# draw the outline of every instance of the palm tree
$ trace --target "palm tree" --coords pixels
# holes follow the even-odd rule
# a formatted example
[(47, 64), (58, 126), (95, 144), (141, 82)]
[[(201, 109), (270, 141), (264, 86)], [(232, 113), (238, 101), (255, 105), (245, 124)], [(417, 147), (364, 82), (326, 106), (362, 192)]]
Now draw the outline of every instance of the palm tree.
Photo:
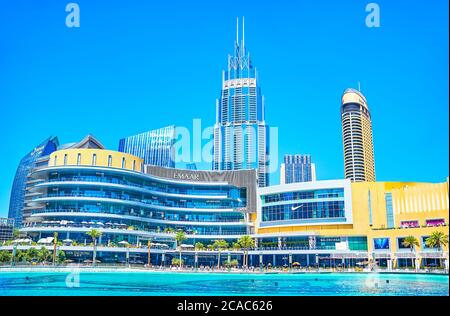
[(99, 238), (102, 234), (102, 232), (98, 230), (94, 229), (91, 230), (85, 233), (93, 239), (93, 265), (95, 268), (96, 260), (97, 242), (97, 238)]
[(220, 268), (220, 263), (221, 251), (222, 249), (226, 249), (228, 247), (228, 243), (224, 240), (223, 239), (219, 240), (215, 240), (213, 244), (213, 245), (215, 249), (218, 249), (218, 263), (217, 268)]
[(20, 234), (20, 231), (18, 229), (14, 229), (13, 232), (13, 239), (15, 239), (19, 238)]
[[(406, 237), (405, 237), (402, 243), (403, 246), (405, 247), (409, 247), (411, 251), (411, 252), (415, 252), (414, 251), (415, 246), (419, 246), (419, 242), (417, 238), (413, 236), (408, 236)], [(412, 260), (412, 267), (414, 268), (415, 266), (414, 261), (414, 257)]]
[(0, 262), (8, 262), (12, 260), (12, 255), (9, 251), (5, 250), (1, 250), (0, 253)]
[(203, 243), (199, 242), (198, 241), (195, 245), (195, 250), (201, 250), (205, 249), (205, 247)]
[(37, 249), (33, 247), (30, 247), (26, 252), (26, 260), (31, 262), (33, 259), (37, 259), (39, 253)]
[(240, 242), (235, 242), (232, 244), (232, 248), (235, 250), (240, 250), (242, 248), (240, 244), (238, 243)]
[(37, 257), (40, 262), (45, 262), (50, 258), (51, 254), (49, 250), (46, 247), (42, 246), (38, 253)]
[[(443, 246), (446, 246), (448, 243), (448, 235), (445, 235), (443, 232), (437, 231), (431, 233), (430, 237), (427, 238), (425, 242), (427, 247), (433, 248), (437, 248), (441, 251)], [(442, 258), (440, 258), (439, 261), (440, 262), (440, 266), (442, 266)]]
[(53, 249), (53, 265), (57, 264), (56, 263), (56, 251), (58, 239), (58, 233), (56, 232), (54, 232)]
[(182, 265), (181, 250), (181, 245), (183, 241), (187, 239), (187, 238), (184, 232), (184, 231), (179, 230), (181, 231), (177, 231), (176, 236), (175, 234), (175, 239), (177, 243), (177, 245), (179, 252), (179, 263), (180, 269)]
[(243, 235), (238, 241), (238, 243), (244, 250), (244, 262), (243, 266), (247, 267), (248, 265), (248, 251), (249, 249), (254, 247), (255, 243), (254, 239), (247, 235)]

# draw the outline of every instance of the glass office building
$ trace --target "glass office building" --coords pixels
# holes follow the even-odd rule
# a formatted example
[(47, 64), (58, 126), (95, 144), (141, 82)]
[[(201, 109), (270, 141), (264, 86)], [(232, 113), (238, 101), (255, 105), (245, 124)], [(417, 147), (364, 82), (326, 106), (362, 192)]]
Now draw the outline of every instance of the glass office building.
[(49, 137), (37, 146), (25, 156), (21, 160), (17, 169), (12, 187), (10, 199), (9, 210), (8, 217), (14, 219), (16, 227), (20, 227), (23, 219), (23, 211), (25, 204), (25, 198), (27, 182), (28, 181), (27, 177), (31, 170), (41, 163), (39, 162), (44, 160), (43, 164), (46, 164), (45, 157), (55, 151), (59, 145), (58, 137)]
[(258, 186), (263, 187), (269, 185), (268, 163), (269, 147), (269, 126), (265, 123), (264, 104), (264, 99), (261, 92), (256, 68), (253, 65), (245, 46), (244, 28), (243, 26), (242, 38), (239, 42), (239, 28), (237, 32), (234, 55), (228, 57), (228, 69), (223, 71), (222, 90), (221, 95), (216, 105), (216, 123), (214, 129), (214, 143), (213, 170), (229, 170), (256, 169), (258, 173)]
[(4, 218), (0, 218), (0, 242), (4, 242), (5, 241), (10, 240), (13, 238), (14, 228), (14, 219)]
[(121, 139), (119, 142), (119, 152), (122, 152), (137, 156), (143, 159), (145, 164), (173, 168), (175, 167), (175, 155), (176, 127), (174, 126), (168, 126), (166, 127), (146, 132), (136, 135)]
[(284, 162), (281, 166), (280, 171), (280, 184), (285, 184), (303, 182), (314, 181), (316, 180), (315, 169), (315, 165), (311, 161), (311, 155), (284, 155)]

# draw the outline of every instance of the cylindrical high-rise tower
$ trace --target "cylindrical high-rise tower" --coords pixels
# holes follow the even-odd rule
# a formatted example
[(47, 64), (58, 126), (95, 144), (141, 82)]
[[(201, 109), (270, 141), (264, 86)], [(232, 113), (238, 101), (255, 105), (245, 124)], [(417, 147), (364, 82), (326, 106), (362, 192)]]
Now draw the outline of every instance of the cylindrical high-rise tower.
[(344, 152), (344, 165), (345, 177), (355, 182), (366, 181), (375, 181), (375, 169), (371, 118), (366, 99), (360, 91), (353, 89), (348, 89), (343, 92), (341, 107), (341, 114)]

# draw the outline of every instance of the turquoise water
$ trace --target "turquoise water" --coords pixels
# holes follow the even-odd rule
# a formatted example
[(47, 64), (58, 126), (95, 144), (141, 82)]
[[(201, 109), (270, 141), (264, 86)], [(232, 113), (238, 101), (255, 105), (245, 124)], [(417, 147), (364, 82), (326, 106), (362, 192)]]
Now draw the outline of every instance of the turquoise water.
[(449, 295), (449, 275), (389, 274), (353, 274), (349, 273), (309, 274), (225, 274), (179, 273), (151, 272), (81, 272), (77, 273), (61, 272), (0, 272), (0, 295), (7, 296), (37, 295), (52, 296), (104, 295), (111, 296), (121, 295), (130, 296), (184, 295), (205, 296), (260, 295), (280, 295), (297, 296), (308, 295), (321, 296), (340, 295), (344, 296), (361, 295), (389, 295), (438, 296)]

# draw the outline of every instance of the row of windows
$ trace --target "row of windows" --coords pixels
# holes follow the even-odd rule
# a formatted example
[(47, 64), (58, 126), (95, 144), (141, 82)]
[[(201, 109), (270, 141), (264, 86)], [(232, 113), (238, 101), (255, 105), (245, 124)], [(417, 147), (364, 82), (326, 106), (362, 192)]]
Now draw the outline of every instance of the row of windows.
[[(93, 153), (91, 163), (92, 167), (97, 165), (97, 155)], [(127, 161), (125, 157), (122, 157), (121, 168), (126, 169), (127, 167)], [(112, 167), (113, 160), (112, 155), (108, 155), (108, 167)], [(81, 160), (82, 156), (80, 152), (77, 155), (77, 160), (76, 164), (81, 166)], [(63, 165), (67, 165), (68, 154), (64, 154), (63, 161)], [(136, 172), (136, 160), (133, 160), (132, 165), (132, 170)], [(58, 157), (59, 156), (55, 155), (53, 165), (56, 166), (58, 161)], [(144, 166), (142, 162), (141, 164), (140, 169), (142, 173), (144, 169)]]
[(271, 203), (285, 201), (300, 200), (304, 199), (325, 198), (336, 198), (344, 196), (344, 188), (338, 188), (336, 189), (328, 189), (309, 191), (288, 192), (286, 193), (274, 194), (263, 196), (264, 202), (267, 203)]
[[(388, 250), (392, 247), (390, 238), (374, 238), (373, 241), (374, 249), (377, 250)], [(410, 245), (404, 244), (405, 238), (406, 237), (400, 237), (395, 239), (397, 240), (396, 241), (397, 249), (410, 249), (411, 247)], [(426, 245), (426, 240), (430, 237), (428, 236), (421, 236), (420, 241), (421, 247), (425, 249), (429, 248), (431, 248)]]
[(312, 202), (300, 204), (265, 206), (262, 210), (262, 221), (270, 221), (291, 220), (302, 219), (341, 218), (345, 216), (344, 205), (344, 201), (327, 201), (325, 202)]

